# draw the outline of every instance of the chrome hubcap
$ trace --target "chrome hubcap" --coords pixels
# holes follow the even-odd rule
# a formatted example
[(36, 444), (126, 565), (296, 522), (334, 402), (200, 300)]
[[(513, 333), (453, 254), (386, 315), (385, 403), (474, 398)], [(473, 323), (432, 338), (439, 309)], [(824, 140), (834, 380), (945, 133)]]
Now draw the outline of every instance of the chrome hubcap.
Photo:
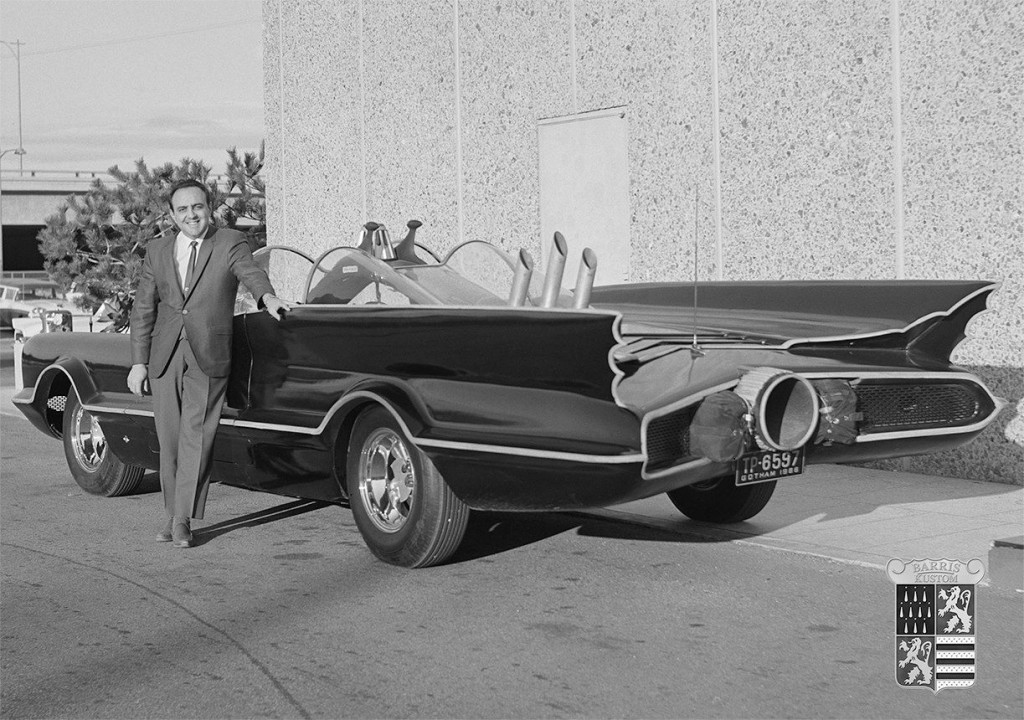
[(397, 433), (387, 428), (379, 428), (371, 434), (364, 444), (360, 454), (359, 467), (359, 493), (362, 504), (375, 527), (386, 533), (397, 533), (405, 524), (413, 508), (416, 484), (415, 470), (407, 446)]
[(72, 420), (71, 428), (72, 432), (71, 443), (77, 462), (85, 469), (90, 472), (96, 472), (104, 458), (107, 446), (103, 432), (98, 422), (94, 416), (79, 405), (75, 410)]

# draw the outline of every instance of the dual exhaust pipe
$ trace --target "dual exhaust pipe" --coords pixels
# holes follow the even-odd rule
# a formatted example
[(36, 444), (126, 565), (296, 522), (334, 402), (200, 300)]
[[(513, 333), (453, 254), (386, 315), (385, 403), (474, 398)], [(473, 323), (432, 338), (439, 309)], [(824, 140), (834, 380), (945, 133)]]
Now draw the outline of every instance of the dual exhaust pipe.
[(828, 380), (815, 383), (800, 375), (783, 369), (768, 367), (757, 367), (747, 371), (732, 390), (719, 391), (705, 398), (697, 409), (689, 426), (690, 449), (696, 455), (718, 462), (736, 460), (751, 449), (751, 445), (762, 450), (796, 450), (812, 440), (816, 443), (852, 443), (856, 436), (856, 423), (861, 417), (856, 411), (856, 396), (848, 381)]
[[(549, 259), (540, 305), (545, 308), (556, 308), (564, 273), (568, 248), (563, 235), (556, 231)], [(585, 248), (582, 255), (573, 296), (572, 309), (588, 308), (596, 275), (597, 263), (596, 254), (589, 248)], [(514, 277), (508, 305), (516, 307), (525, 305), (534, 268), (534, 262), (529, 253), (524, 250), (520, 250), (517, 260)]]

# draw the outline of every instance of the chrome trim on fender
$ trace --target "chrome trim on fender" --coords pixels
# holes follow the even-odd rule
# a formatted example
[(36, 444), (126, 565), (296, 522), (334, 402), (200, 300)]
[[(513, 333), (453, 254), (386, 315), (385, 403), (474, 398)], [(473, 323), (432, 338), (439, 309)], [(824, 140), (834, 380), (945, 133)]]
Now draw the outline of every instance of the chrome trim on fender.
[(642, 462), (646, 456), (637, 453), (626, 455), (603, 455), (544, 450), (519, 447), (466, 442), (426, 439), (415, 436), (404, 422), (400, 414), (389, 401), (376, 393), (362, 390), (351, 393), (338, 400), (329, 410), (319, 425), (311, 428), (290, 425), (258, 422), (234, 419), (222, 419), (221, 424), (244, 428), (312, 435), (321, 435), (335, 413), (345, 406), (359, 399), (370, 399), (384, 407), (393, 415), (406, 434), (417, 447), (468, 451), (522, 457), (532, 457), (573, 462), (596, 464), (625, 464)]
[[(792, 339), (778, 346), (782, 349), (789, 349), (795, 345), (810, 343), (835, 342), (847, 340), (858, 340), (895, 334), (903, 334), (913, 328), (938, 317), (948, 317), (961, 307), (982, 293), (991, 293), (996, 291), (1001, 283), (991, 283), (965, 296), (959, 301), (946, 310), (942, 311), (935, 311), (919, 318), (900, 329), (893, 329), (859, 334)], [(987, 308), (971, 318), (971, 322), (989, 310)]]
[[(607, 358), (609, 366), (613, 373), (613, 377), (610, 390), (613, 400), (617, 406), (627, 410), (631, 409), (623, 402), (618, 393), (619, 386), (626, 375), (624, 371), (620, 369), (619, 365), (615, 358), (616, 350), (626, 344), (621, 333), (621, 329), (623, 318), (622, 314), (618, 312), (611, 312), (614, 317), (611, 328), (614, 342), (608, 353)], [(584, 309), (589, 311), (591, 308)]]
[[(58, 370), (66, 375), (80, 400), (81, 400), (81, 394), (78, 389), (73, 376), (61, 365), (54, 363), (41, 370), (38, 375), (33, 386), (31, 395), (27, 398), (19, 398), (20, 392), (11, 398), (12, 404), (17, 404), (32, 405), (36, 400), (36, 395), (38, 391), (40, 378), (43, 378), (46, 373), (52, 369)], [(91, 406), (87, 406), (83, 404), (83, 408), (91, 412)]]
[(699, 458), (679, 465), (675, 465), (652, 473), (648, 472), (643, 468), (641, 472), (641, 479), (646, 480), (659, 479), (673, 474), (684, 473), (694, 468), (713, 464), (712, 461), (706, 458)]

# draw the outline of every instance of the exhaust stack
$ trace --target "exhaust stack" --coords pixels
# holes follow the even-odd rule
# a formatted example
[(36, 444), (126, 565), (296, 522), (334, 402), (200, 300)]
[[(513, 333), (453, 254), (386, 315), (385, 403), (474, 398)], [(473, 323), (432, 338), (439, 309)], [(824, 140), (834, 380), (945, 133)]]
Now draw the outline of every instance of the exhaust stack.
[(554, 234), (554, 241), (549, 259), (545, 284), (542, 297), (541, 306), (545, 308), (551, 308), (556, 306), (564, 269), (567, 251), (566, 241), (561, 233), (557, 231)]
[(589, 248), (584, 248), (579, 268), (574, 294), (573, 309), (583, 309), (589, 307), (591, 294), (596, 274), (597, 264), (596, 254)]
[(525, 249), (521, 249), (519, 253), (512, 286), (509, 298), (508, 304), (513, 307), (520, 307), (524, 305), (528, 292), (534, 268), (534, 262), (531, 256)]
[(382, 225), (372, 221), (364, 224), (359, 233), (358, 238), (357, 248), (373, 256), (373, 233)]
[(734, 392), (746, 401), (754, 418), (755, 440), (762, 449), (791, 450), (801, 447), (813, 436), (818, 424), (820, 404), (818, 394), (813, 385), (804, 377), (784, 370), (768, 367), (759, 367), (751, 370), (741, 378)]
[(396, 254), (391, 242), (388, 230), (382, 225), (373, 230), (372, 238), (372, 253), (374, 257), (383, 260), (392, 260), (396, 258)]

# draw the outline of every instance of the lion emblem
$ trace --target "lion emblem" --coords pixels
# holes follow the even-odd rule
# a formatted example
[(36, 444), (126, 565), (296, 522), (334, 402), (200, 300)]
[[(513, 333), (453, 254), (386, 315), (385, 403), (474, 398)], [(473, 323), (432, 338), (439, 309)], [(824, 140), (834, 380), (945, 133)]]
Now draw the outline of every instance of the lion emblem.
[[(930, 685), (932, 677), (932, 670), (928, 662), (932, 647), (931, 641), (923, 642), (921, 638), (914, 638), (909, 646), (906, 641), (900, 642), (899, 649), (906, 652), (904, 659), (899, 662), (899, 667), (903, 668), (910, 664), (915, 665), (909, 672), (904, 684)], [(918, 656), (923, 652), (923, 660)]]
[(939, 591), (938, 597), (946, 602), (945, 606), (938, 611), (938, 616), (943, 618), (948, 612), (952, 614), (945, 629), (945, 633), (952, 633), (955, 629), (956, 633), (970, 633), (972, 625), (972, 618), (967, 612), (971, 596), (971, 589), (962, 590), (959, 585), (951, 587), (949, 594), (944, 589)]

